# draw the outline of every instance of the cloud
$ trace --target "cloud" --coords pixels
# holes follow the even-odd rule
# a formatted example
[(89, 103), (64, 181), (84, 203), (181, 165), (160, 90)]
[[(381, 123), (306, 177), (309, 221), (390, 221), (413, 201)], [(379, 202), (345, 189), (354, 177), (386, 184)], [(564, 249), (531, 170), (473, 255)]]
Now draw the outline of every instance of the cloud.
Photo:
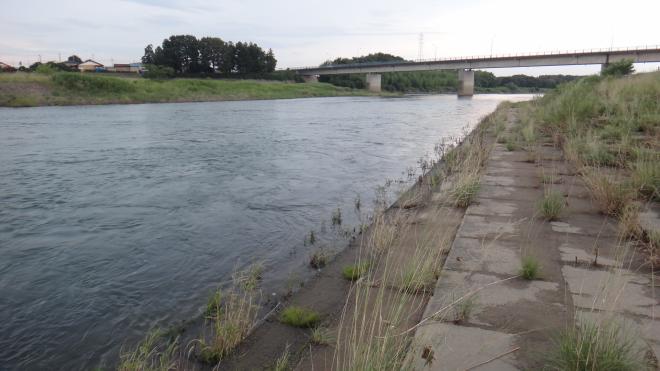
[(420, 0), (404, 3), (388, 0), (336, 1), (300, 0), (262, 1), (254, 0), (126, 0), (96, 3), (79, 0), (61, 0), (54, 2), (47, 0), (3, 0), (3, 11), (0, 15), (0, 32), (3, 36), (0, 59), (11, 63), (35, 61), (40, 53), (43, 59), (56, 59), (59, 55), (79, 54), (83, 58), (94, 56), (103, 63), (138, 61), (146, 44), (158, 44), (171, 34), (192, 34), (198, 36), (217, 36), (227, 40), (256, 42), (266, 48), (274, 48), (280, 67), (318, 64), (327, 59), (383, 51), (413, 59), (417, 57), (419, 48), (419, 34), (423, 32), (423, 53), (425, 58), (475, 55), (524, 52), (651, 44), (658, 42), (655, 16), (660, 13), (660, 3), (653, 1), (632, 1), (623, 6), (610, 0), (564, 0), (542, 1), (501, 0), (496, 2), (483, 0), (451, 1)]

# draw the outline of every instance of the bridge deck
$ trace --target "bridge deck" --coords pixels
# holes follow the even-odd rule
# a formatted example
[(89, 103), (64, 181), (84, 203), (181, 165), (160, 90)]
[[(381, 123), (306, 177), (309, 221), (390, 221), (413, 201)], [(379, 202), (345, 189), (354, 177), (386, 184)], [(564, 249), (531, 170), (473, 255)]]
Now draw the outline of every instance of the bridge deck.
[(600, 65), (618, 61), (625, 59), (629, 59), (636, 63), (660, 62), (660, 46), (653, 47), (622, 49), (595, 50), (566, 52), (555, 52), (525, 55), (485, 56), (453, 58), (434, 60), (367, 63), (295, 68), (291, 69), (302, 75), (317, 75), (367, 73), (402, 72), (410, 71), (439, 70), (501, 68), (576, 65)]

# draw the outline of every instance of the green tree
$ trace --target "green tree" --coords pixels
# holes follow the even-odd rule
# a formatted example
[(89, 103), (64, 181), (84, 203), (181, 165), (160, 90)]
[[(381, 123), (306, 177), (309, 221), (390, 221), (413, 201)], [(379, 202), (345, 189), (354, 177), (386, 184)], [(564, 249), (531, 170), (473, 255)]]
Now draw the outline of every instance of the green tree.
[(70, 63), (79, 64), (83, 63), (82, 59), (78, 56), (76, 55), (72, 55), (67, 58), (67, 62)]
[(616, 62), (611, 63), (605, 68), (601, 71), (601, 76), (619, 76), (628, 75), (634, 73), (634, 68), (633, 61), (628, 59), (623, 59), (623, 60)]
[(156, 58), (155, 52), (154, 52), (152, 43), (150, 44), (145, 47), (143, 56), (141, 59), (142, 63), (146, 65), (153, 64), (155, 64)]

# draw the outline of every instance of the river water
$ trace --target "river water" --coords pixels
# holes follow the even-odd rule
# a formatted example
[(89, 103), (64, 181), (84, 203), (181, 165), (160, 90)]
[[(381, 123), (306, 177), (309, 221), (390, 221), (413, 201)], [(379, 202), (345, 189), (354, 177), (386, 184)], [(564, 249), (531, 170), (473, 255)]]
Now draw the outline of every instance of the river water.
[(152, 326), (166, 326), (198, 316), (211, 290), (230, 278), (233, 271), (257, 260), (264, 261), (267, 295), (279, 290), (295, 276), (306, 277), (312, 273), (306, 264), (311, 248), (302, 242), (312, 229), (323, 242), (344, 245), (323, 234), (333, 210), (342, 209), (345, 224), (356, 223), (354, 200), (359, 197), (364, 210), (372, 204), (376, 187), (390, 180), (407, 179), (407, 169), (429, 154), (441, 137), (461, 135), (465, 126), (475, 124), (501, 101), (530, 99), (524, 95), (483, 95), (464, 100), (448, 94), (393, 98), (361, 97), (229, 102), (0, 109), (0, 369), (88, 369), (101, 365), (112, 365), (122, 344), (135, 344)]

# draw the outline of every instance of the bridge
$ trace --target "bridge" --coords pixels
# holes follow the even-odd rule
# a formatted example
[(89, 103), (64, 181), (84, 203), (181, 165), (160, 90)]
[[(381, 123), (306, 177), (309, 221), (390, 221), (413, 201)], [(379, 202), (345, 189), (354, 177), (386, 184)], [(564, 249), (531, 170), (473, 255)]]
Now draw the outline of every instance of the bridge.
[(553, 52), (519, 55), (480, 56), (414, 61), (399, 61), (333, 65), (292, 68), (297, 74), (301, 75), (306, 82), (317, 82), (320, 75), (352, 74), (366, 74), (367, 89), (374, 92), (381, 92), (381, 74), (391, 72), (427, 71), (438, 70), (458, 70), (458, 96), (472, 96), (474, 92), (474, 69), (481, 69), (527, 67), (584, 65), (601, 65), (604, 69), (608, 64), (626, 59), (637, 63), (660, 62), (660, 45), (650, 47), (597, 49), (567, 52)]

